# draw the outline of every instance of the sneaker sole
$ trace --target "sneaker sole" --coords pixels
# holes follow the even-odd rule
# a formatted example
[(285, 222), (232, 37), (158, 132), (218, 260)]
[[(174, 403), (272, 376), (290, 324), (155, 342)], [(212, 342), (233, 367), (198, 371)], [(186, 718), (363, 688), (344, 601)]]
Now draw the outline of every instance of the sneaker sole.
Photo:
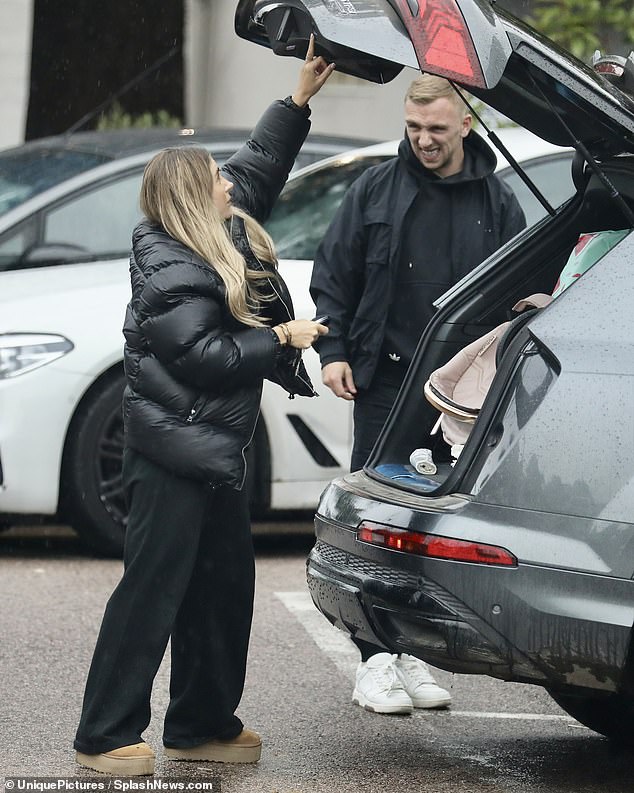
[(423, 701), (419, 701), (413, 700), (414, 708), (421, 709), (425, 709), (446, 708), (450, 706), (451, 702), (451, 697), (446, 699), (430, 700)]
[(154, 775), (155, 761), (154, 757), (120, 758), (108, 757), (102, 754), (94, 755), (88, 755), (80, 752), (76, 752), (76, 762), (80, 765), (102, 773), (118, 776), (135, 776)]
[(409, 706), (404, 704), (382, 705), (377, 704), (370, 701), (356, 689), (355, 689), (352, 696), (352, 702), (371, 712), (383, 714), (411, 714), (413, 710), (413, 705)]
[(242, 747), (217, 745), (211, 746), (207, 745), (203, 750), (199, 747), (176, 749), (164, 747), (164, 756), (177, 761), (200, 761), (230, 763), (255, 763), (260, 760), (262, 746), (260, 745)]

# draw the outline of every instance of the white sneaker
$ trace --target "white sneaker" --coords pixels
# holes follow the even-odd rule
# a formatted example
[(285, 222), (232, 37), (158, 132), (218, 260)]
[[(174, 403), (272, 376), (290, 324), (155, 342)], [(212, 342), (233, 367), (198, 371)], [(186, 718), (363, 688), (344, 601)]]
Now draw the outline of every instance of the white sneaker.
[(403, 654), (395, 660), (394, 664), (396, 672), (415, 708), (436, 708), (448, 706), (451, 702), (451, 695), (444, 689), (437, 685), (429, 670), (427, 664), (414, 656)]
[(368, 710), (379, 713), (390, 714), (399, 713), (408, 714), (412, 712), (414, 706), (411, 698), (405, 690), (395, 665), (397, 656), (384, 652), (375, 654), (365, 662), (360, 662), (356, 672), (356, 683), (352, 697), (352, 701)]

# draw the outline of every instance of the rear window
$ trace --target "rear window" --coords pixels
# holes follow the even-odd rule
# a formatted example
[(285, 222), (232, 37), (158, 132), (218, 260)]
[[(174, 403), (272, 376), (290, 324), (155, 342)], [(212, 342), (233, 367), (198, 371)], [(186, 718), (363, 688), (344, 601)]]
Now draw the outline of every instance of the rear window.
[(8, 151), (0, 154), (0, 216), (36, 195), (63, 181), (110, 160), (107, 156), (99, 154), (55, 149), (39, 149), (29, 152)]

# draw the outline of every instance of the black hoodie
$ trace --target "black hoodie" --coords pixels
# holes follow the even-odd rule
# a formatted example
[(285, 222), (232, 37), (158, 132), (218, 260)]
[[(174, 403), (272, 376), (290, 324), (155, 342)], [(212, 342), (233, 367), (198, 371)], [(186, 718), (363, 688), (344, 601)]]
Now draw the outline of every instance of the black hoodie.
[[(399, 313), (429, 301), (420, 332), (431, 315), (433, 300), (525, 227), (525, 216), (511, 189), (493, 174), (497, 159), (488, 144), (473, 130), (464, 141), (465, 160), (462, 172), (442, 179), (418, 162), (406, 137), (400, 144), (398, 156), (382, 164), (369, 168), (349, 189), (317, 252), (311, 283), (311, 294), (319, 312), (330, 316), (329, 334), (318, 341), (322, 366), (333, 361), (349, 361), (358, 388), (367, 388), (374, 374), (380, 355), (386, 351), (386, 329), (391, 319), (388, 343), (398, 343), (399, 335), (404, 329), (392, 324)], [(400, 272), (409, 265), (410, 255), (416, 254), (416, 263), (424, 289), (405, 298), (405, 305), (401, 305), (403, 288), (395, 295)], [(408, 357), (410, 347), (393, 352)]]

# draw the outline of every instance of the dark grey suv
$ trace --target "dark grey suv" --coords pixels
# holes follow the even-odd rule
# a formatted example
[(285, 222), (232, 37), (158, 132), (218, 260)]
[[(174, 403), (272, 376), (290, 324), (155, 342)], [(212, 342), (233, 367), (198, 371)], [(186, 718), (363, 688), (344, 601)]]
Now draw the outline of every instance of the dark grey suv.
[[(608, 80), (485, 0), (418, 4), (412, 0), (335, 3), (314, 1), (270, 2), (248, 0), (238, 5), (237, 26), (247, 36), (280, 52), (304, 52), (307, 34), (315, 32), (319, 50), (350, 72), (378, 82), (406, 65), (441, 74), (545, 139), (577, 149), (571, 170), (577, 193), (480, 265), (438, 301), (436, 315), (424, 333), (396, 403), (365, 469), (333, 481), (323, 494), (316, 517), (316, 543), (308, 561), (308, 582), (315, 604), (337, 627), (396, 652), (408, 652), (450, 671), (479, 674), (544, 686), (566, 711), (597, 732), (632, 743), (634, 734), (634, 251), (634, 191), (634, 101), (618, 87), (618, 68)], [(497, 371), (458, 459), (436, 427), (439, 413), (423, 394), (430, 375), (461, 349), (505, 320), (516, 300), (535, 293), (551, 293), (581, 234), (625, 229), (618, 243), (554, 301), (521, 323), (498, 350)], [(421, 476), (408, 462), (414, 448), (431, 449), (437, 473)], [(461, 45), (452, 53), (436, 46), (446, 33)]]

